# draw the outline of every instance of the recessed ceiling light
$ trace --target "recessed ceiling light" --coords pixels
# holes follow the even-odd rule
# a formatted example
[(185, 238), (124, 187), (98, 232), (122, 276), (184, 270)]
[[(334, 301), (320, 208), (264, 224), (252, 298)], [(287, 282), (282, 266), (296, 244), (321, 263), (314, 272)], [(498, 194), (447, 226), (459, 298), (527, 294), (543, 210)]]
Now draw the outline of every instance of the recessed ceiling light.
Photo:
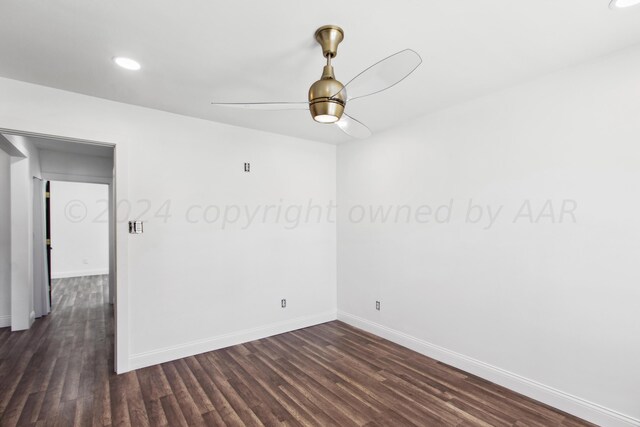
[(141, 64), (136, 61), (132, 59), (124, 57), (114, 57), (113, 60), (117, 65), (128, 70), (131, 70), (136, 71), (141, 69)]
[(640, 0), (611, 0), (609, 7), (612, 9), (628, 8), (629, 7), (635, 6), (640, 4)]

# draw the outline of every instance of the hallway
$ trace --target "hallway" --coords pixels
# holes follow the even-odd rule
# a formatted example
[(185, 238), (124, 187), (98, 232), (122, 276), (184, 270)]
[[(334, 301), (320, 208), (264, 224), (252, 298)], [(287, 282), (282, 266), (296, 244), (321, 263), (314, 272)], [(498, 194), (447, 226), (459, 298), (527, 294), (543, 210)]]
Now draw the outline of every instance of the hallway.
[(28, 331), (11, 333), (9, 328), (0, 329), (0, 426), (30, 425), (40, 421), (47, 421), (37, 425), (72, 425), (77, 414), (81, 425), (91, 425), (90, 418), (95, 417), (97, 421), (110, 420), (109, 387), (109, 378), (113, 376), (113, 336), (112, 307), (107, 303), (108, 275), (53, 280), (52, 311), (48, 316), (36, 320), (33, 326)]

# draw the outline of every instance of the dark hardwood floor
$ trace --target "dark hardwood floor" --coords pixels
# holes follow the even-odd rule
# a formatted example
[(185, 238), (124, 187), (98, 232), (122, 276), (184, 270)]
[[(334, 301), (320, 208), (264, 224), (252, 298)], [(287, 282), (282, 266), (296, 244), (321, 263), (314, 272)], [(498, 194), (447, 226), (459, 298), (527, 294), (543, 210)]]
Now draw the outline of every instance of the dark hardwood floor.
[(537, 402), (337, 321), (292, 332), (119, 375), (113, 374), (112, 311), (106, 300), (107, 276), (95, 276), (54, 281), (54, 310), (49, 316), (38, 320), (29, 331), (12, 333), (6, 328), (0, 329), (0, 425), (119, 426), (281, 425), (452, 426), (585, 426), (590, 424)]

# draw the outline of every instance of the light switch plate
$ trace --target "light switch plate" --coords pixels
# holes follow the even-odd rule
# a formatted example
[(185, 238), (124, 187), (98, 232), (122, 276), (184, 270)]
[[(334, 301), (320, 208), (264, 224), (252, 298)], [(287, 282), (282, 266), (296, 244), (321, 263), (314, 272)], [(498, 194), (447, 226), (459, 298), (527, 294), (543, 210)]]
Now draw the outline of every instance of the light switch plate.
[(132, 234), (142, 234), (143, 232), (143, 222), (141, 221), (129, 221), (129, 233)]

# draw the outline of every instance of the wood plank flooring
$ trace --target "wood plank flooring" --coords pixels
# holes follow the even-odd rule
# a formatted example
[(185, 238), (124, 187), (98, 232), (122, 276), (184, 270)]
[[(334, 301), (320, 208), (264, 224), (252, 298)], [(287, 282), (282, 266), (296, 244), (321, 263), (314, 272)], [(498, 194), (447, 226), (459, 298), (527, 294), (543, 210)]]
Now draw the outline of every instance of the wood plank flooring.
[(107, 275), (54, 281), (54, 310), (49, 316), (38, 320), (29, 331), (12, 333), (6, 328), (0, 329), (0, 425), (61, 426), (243, 426), (276, 425), (359, 426), (586, 426), (590, 424), (486, 381), (339, 322), (332, 322), (119, 375), (113, 374), (113, 324), (111, 307), (106, 303)]

